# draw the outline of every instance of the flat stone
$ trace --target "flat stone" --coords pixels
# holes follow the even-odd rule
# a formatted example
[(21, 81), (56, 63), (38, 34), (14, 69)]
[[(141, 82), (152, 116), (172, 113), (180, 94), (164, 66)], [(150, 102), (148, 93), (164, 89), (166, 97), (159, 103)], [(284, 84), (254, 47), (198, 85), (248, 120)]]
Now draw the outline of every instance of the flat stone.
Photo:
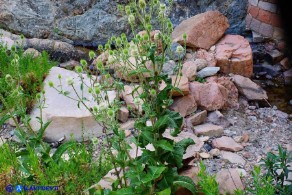
[(223, 151), (221, 151), (222, 160), (223, 159), (229, 161), (231, 163), (245, 165), (246, 162), (242, 157), (235, 153)]
[[(77, 102), (59, 94), (59, 92), (52, 88), (48, 86), (49, 81), (52, 81), (56, 87), (59, 83), (58, 74), (62, 75), (61, 81), (63, 84), (63, 90), (69, 92), (69, 96), (73, 98), (77, 99), (77, 96), (74, 91), (72, 87), (67, 84), (66, 79), (71, 77), (74, 82), (74, 86), (76, 90), (79, 95), (81, 94), (80, 85), (80, 80), (77, 73), (70, 71), (57, 67), (53, 67), (50, 71), (47, 77), (44, 82), (44, 86), (46, 102), (46, 106), (43, 110), (42, 114), (43, 122), (45, 123), (49, 121), (52, 121), (46, 130), (44, 134), (45, 140), (52, 142), (57, 141), (61, 138), (65, 136), (65, 141), (69, 141), (71, 137), (71, 134), (73, 134), (73, 139), (80, 141), (84, 139), (90, 139), (94, 136), (97, 137), (103, 135), (102, 131), (103, 127), (96, 121), (94, 116), (81, 104), (79, 109), (77, 103)], [(84, 86), (84, 95), (89, 101), (84, 102), (90, 109), (94, 106), (99, 107), (93, 97), (88, 92), (87, 86), (90, 86), (90, 82), (87, 75), (83, 74), (84, 81), (87, 85)], [(35, 106), (32, 111), (30, 115), (31, 119), (30, 124), (34, 131), (38, 131), (40, 128), (40, 124), (37, 118), (40, 114), (39, 108)], [(116, 97), (116, 91), (108, 91), (109, 102), (112, 102)], [(103, 106), (106, 110), (107, 107), (106, 102)]]
[(188, 127), (190, 127), (194, 126), (199, 125), (205, 122), (207, 115), (207, 111), (205, 110), (200, 112), (199, 112), (192, 115), (187, 118), (185, 119), (187, 120), (185, 120)]
[(234, 194), (235, 189), (239, 189), (243, 190), (244, 188), (244, 187), (240, 178), (240, 176), (237, 170), (235, 169), (223, 169), (217, 173), (216, 178), (217, 183), (218, 181), (220, 192), (220, 194)]
[(200, 155), (199, 156), (204, 159), (207, 159), (211, 157), (211, 155), (207, 153), (203, 152), (198, 154)]
[(220, 67), (207, 67), (203, 69), (198, 72), (197, 75), (198, 77), (203, 78), (215, 75), (216, 74), (217, 74), (220, 69)]
[(263, 100), (268, 99), (268, 97), (266, 91), (264, 90), (258, 85), (248, 78), (244, 77), (240, 75), (234, 75), (233, 77), (232, 75), (233, 81), (237, 87), (239, 92), (240, 93), (245, 96), (248, 100)]
[(198, 136), (206, 136), (213, 137), (220, 136), (224, 134), (223, 128), (220, 126), (215, 125), (208, 123), (207, 124), (199, 125), (194, 127), (195, 133)]
[(243, 146), (235, 142), (232, 138), (226, 136), (222, 136), (224, 137), (217, 138), (212, 141), (212, 143), (213, 147), (217, 148), (221, 150), (236, 152), (242, 150), (243, 150)]

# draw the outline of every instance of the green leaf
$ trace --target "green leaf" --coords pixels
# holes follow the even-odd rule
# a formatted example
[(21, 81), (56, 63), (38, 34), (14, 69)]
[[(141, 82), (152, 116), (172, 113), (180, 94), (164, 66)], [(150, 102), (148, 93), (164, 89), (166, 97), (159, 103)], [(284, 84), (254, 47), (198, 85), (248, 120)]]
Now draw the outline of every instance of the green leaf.
[(167, 188), (172, 187), (172, 185), (175, 177), (176, 178), (178, 175), (176, 166), (175, 168), (168, 168), (168, 169), (164, 174), (163, 178), (161, 179), (157, 185), (160, 190)]
[(178, 112), (169, 111), (169, 109), (164, 116), (160, 117), (154, 125), (154, 127), (159, 133), (163, 133), (164, 132), (166, 128), (174, 128), (176, 130), (174, 135), (172, 136), (176, 136), (178, 134), (177, 131), (179, 131), (183, 121), (183, 119)]
[(58, 148), (53, 155), (52, 158), (55, 162), (58, 162), (63, 154), (65, 152), (70, 148), (74, 146), (75, 144), (75, 142), (67, 142), (65, 143), (58, 147)]
[(3, 124), (10, 118), (12, 117), (9, 115), (4, 115), (0, 120), (0, 126), (1, 128)]
[(26, 138), (27, 140), (26, 134), (22, 129), (16, 128), (14, 131), (15, 136), (23, 143), (21, 144), (24, 144), (25, 146), (26, 142)]
[(151, 182), (152, 181), (158, 178), (166, 168), (167, 167), (165, 167), (149, 166), (148, 169), (149, 167), (149, 172), (147, 174), (143, 179), (142, 177), (142, 182), (145, 183)]
[(132, 188), (124, 188), (120, 189), (116, 191), (109, 192), (109, 195), (131, 195), (135, 194)]
[(163, 159), (170, 164), (174, 164), (179, 168), (181, 168), (183, 166), (182, 159), (183, 161), (183, 156), (187, 147), (190, 145), (194, 144), (194, 141), (192, 139), (188, 138), (186, 139), (184, 139), (179, 142), (175, 144), (173, 152), (169, 152), (163, 155), (162, 158)]
[(52, 121), (48, 121), (50, 122), (45, 123), (42, 128), (38, 131), (37, 135), (37, 139), (40, 140), (42, 139), (45, 131)]
[(162, 191), (158, 192), (158, 195), (171, 195), (171, 190), (172, 189), (168, 188)]
[(172, 145), (170, 141), (164, 140), (158, 140), (160, 141), (156, 142), (155, 146), (157, 146), (167, 151), (174, 151), (173, 145)]
[(173, 182), (174, 185), (177, 186), (183, 187), (187, 189), (194, 194), (196, 194), (196, 189), (195, 184), (192, 179), (186, 176), (178, 176), (176, 181)]

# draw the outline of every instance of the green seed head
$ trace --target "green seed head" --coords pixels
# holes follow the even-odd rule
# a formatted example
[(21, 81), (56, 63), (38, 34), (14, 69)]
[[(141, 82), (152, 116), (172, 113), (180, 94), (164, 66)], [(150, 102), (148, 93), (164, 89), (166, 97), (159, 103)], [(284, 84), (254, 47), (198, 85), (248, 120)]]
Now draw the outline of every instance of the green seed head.
[(103, 46), (101, 45), (102, 44), (98, 45), (98, 50), (102, 51), (103, 50)]
[(153, 97), (154, 96), (156, 95), (156, 90), (152, 89), (151, 88), (150, 93)]
[(81, 66), (76, 66), (75, 69), (77, 73), (81, 73), (83, 70)]
[(108, 44), (105, 44), (105, 49), (108, 49), (106, 50), (110, 49), (110, 44), (106, 43)]
[(146, 33), (143, 37), (143, 38), (145, 41), (149, 40), (149, 35), (147, 34)]
[(128, 21), (130, 24), (134, 24), (135, 22), (135, 16), (132, 14), (131, 13), (128, 17)]
[(69, 85), (73, 85), (74, 83), (73, 78), (69, 77), (68, 79), (67, 77), (67, 84)]
[(36, 94), (36, 99), (40, 100), (41, 98), (41, 94), (39, 93)]
[(10, 74), (8, 74), (5, 76), (5, 80), (7, 83), (11, 83), (12, 82), (12, 78)]
[(127, 15), (130, 15), (131, 13), (131, 7), (127, 5), (126, 7), (125, 5), (125, 11)]
[(92, 94), (90, 93), (92, 93), (92, 88), (88, 88), (88, 93)]
[(122, 42), (121, 38), (118, 37), (116, 40), (116, 43), (119, 47), (122, 43)]
[(49, 87), (54, 87), (54, 83), (51, 81), (48, 82)]
[(113, 109), (109, 109), (107, 112), (107, 114), (110, 118), (114, 117), (115, 112), (114, 111)]
[(94, 89), (94, 90), (97, 95), (100, 94), (101, 90), (100, 91), (100, 87), (96, 86)]
[(145, 0), (139, 0), (139, 4), (140, 8), (144, 9), (146, 7), (146, 3)]
[(83, 67), (87, 66), (87, 61), (83, 59), (82, 60), (81, 58), (80, 63)]
[(94, 112), (98, 112), (98, 107), (96, 106), (94, 106), (93, 109)]
[(89, 57), (92, 61), (93, 57), (94, 59), (96, 55), (93, 51), (90, 51), (89, 53)]
[(160, 10), (163, 11), (166, 9), (166, 5), (164, 4), (160, 4)]
[(187, 38), (187, 34), (185, 32), (183, 35), (183, 39), (186, 40)]
[(61, 74), (58, 74), (58, 79), (61, 79), (62, 78)]
[(103, 63), (101, 61), (97, 61), (96, 65), (97, 69), (102, 69), (103, 67)]
[(151, 31), (152, 29), (152, 25), (148, 24), (146, 28), (147, 28), (148, 31)]
[(176, 51), (176, 52), (180, 54), (184, 52), (184, 48), (181, 46), (177, 46)]
[(124, 49), (123, 52), (124, 55), (129, 55), (129, 50), (128, 49)]

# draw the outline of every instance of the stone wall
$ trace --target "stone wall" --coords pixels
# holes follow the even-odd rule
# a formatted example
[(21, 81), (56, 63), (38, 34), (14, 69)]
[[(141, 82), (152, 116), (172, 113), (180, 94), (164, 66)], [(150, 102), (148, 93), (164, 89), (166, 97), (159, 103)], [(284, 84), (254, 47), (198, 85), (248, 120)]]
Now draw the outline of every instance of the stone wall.
[(281, 27), (281, 22), (280, 18), (279, 9), (277, 6), (277, 0), (249, 0), (248, 13), (246, 19), (246, 23), (247, 29), (249, 29), (263, 36), (264, 37), (273, 38), (277, 40), (281, 40), (283, 37), (283, 31)]

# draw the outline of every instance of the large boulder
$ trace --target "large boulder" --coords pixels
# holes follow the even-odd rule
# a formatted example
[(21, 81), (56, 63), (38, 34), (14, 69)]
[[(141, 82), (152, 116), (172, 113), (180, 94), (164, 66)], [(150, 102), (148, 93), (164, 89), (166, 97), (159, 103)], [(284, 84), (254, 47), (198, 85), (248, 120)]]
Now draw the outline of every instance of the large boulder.
[(192, 17), (185, 20), (175, 28), (172, 34), (174, 41), (179, 43), (184, 44), (183, 34), (185, 33), (187, 34), (186, 45), (190, 47), (197, 48), (209, 49), (213, 45), (222, 37), (228, 27), (229, 27), (228, 20), (225, 16), (218, 11), (209, 11), (204, 13), (196, 15)]
[[(105, 43), (110, 36), (114, 35), (118, 35), (129, 30), (126, 19), (117, 13), (117, 4), (123, 4), (129, 2), (124, 0), (113, 1), (109, 0), (82, 0), (58, 1), (42, 0), (34, 1), (12, 0), (2, 0), (0, 3), (0, 25), (4, 28), (11, 31), (24, 34), (26, 37), (45, 38), (51, 38), (81, 45), (95, 46), (100, 43)], [(227, 16), (230, 24), (229, 32), (238, 34), (245, 30), (245, 18), (247, 10), (247, 1), (236, 0), (232, 1), (228, 0), (200, 1), (187, 0), (183, 1), (175, 1), (173, 9), (170, 16), (171, 21), (175, 26), (185, 19), (209, 10), (218, 10), (226, 16)]]
[(239, 74), (243, 76), (250, 77), (253, 75), (253, 65), (252, 50), (248, 41), (248, 40), (243, 37), (239, 35), (226, 35), (217, 43), (216, 48), (216, 52), (215, 56), (217, 61), (217, 66), (221, 67), (220, 71), (227, 74), (230, 73)]
[[(80, 86), (81, 83), (77, 73), (57, 67), (53, 67), (50, 71), (47, 77), (44, 82), (45, 98), (45, 107), (42, 111), (42, 118), (44, 123), (51, 121), (51, 123), (46, 130), (44, 136), (45, 140), (50, 141), (57, 141), (65, 135), (66, 141), (70, 140), (72, 134), (74, 139), (80, 141), (83, 139), (89, 139), (94, 136), (98, 136), (102, 135), (102, 126), (96, 121), (94, 116), (81, 104), (79, 109), (76, 101), (64, 96), (59, 94), (59, 92), (52, 88), (48, 86), (49, 81), (53, 81), (57, 86), (59, 82), (58, 75), (62, 75), (61, 81), (63, 86), (62, 86), (64, 91), (68, 91), (70, 97), (77, 99), (77, 96), (74, 91), (73, 88), (66, 83), (66, 78), (72, 78), (74, 82), (74, 86), (80, 97), (81, 93)], [(30, 123), (33, 130), (37, 132), (40, 128), (40, 124), (37, 119), (40, 115), (40, 111), (37, 105), (36, 105), (30, 115), (31, 119)], [(84, 96), (88, 97), (89, 101), (85, 104), (90, 108), (94, 106), (98, 106), (91, 96), (88, 92), (88, 88), (84, 85)], [(116, 92), (112, 91), (108, 92), (109, 102), (112, 102), (116, 97)], [(83, 75), (84, 79), (84, 82), (90, 86), (90, 82), (86, 75)], [(104, 104), (105, 109), (108, 105)]]
[(239, 92), (240, 93), (245, 96), (248, 100), (263, 100), (268, 99), (267, 92), (258, 85), (248, 78), (244, 77), (240, 75), (233, 75), (232, 78), (234, 83), (237, 87)]
[(215, 83), (205, 83), (193, 82), (189, 84), (191, 93), (195, 98), (198, 105), (200, 107), (204, 110), (211, 111), (217, 110), (223, 108), (227, 100), (228, 94), (228, 92), (226, 88), (219, 84)]

